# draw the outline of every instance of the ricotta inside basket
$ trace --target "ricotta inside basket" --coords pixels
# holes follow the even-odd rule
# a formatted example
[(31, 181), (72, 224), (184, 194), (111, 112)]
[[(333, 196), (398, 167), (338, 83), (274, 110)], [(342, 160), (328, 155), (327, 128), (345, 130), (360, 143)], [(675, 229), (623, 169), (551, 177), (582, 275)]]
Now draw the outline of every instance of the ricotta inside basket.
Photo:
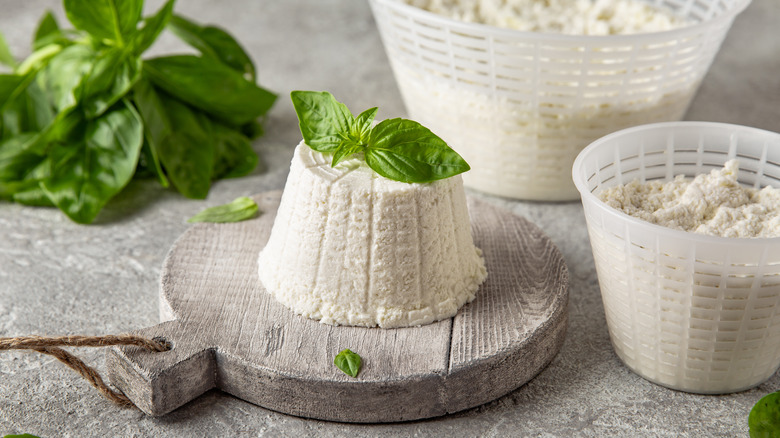
[(259, 256), (259, 277), (266, 290), (280, 302), (298, 314), (330, 324), (388, 328), (420, 325), (454, 316), (462, 305), (471, 301), (487, 274), (481, 251), (474, 245), (462, 181), (460, 175), (424, 184), (396, 182), (382, 177), (371, 170), (359, 156), (341, 162), (335, 167), (331, 167), (331, 156), (316, 152), (302, 142), (296, 148), (281, 202), (268, 243)]
[(678, 175), (671, 181), (632, 181), (627, 184), (611, 187), (599, 193), (599, 198), (613, 208), (651, 223), (671, 228), (715, 236), (749, 238), (760, 237), (765, 238), (780, 237), (780, 189), (767, 186), (760, 190), (741, 186), (737, 180), (739, 168), (738, 160), (730, 160), (720, 169), (714, 169), (710, 173), (697, 175), (694, 179), (686, 179), (684, 175)]

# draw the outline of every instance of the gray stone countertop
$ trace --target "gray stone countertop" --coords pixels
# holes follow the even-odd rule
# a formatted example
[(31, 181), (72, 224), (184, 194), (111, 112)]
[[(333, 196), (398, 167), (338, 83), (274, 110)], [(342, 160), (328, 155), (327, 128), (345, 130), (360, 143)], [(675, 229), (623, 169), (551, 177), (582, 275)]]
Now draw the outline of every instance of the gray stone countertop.
[[(267, 134), (253, 143), (263, 163), (250, 177), (216, 182), (206, 201), (189, 200), (150, 181), (134, 181), (108, 205), (91, 227), (74, 224), (56, 209), (34, 208), (0, 202), (0, 336), (122, 333), (158, 323), (158, 285), (162, 261), (174, 240), (189, 227), (185, 219), (207, 206), (222, 204), (237, 197), (283, 187), (291, 154), (300, 137), (295, 116), (287, 96), (292, 89), (329, 90), (355, 111), (378, 105), (380, 119), (406, 115), (367, 2), (352, 0), (234, 1), (180, 0), (175, 10), (200, 21), (218, 23), (236, 35), (257, 63), (260, 83), (281, 95), (267, 122)], [(747, 415), (758, 398), (780, 387), (778, 375), (754, 389), (731, 395), (703, 396), (669, 390), (642, 379), (623, 366), (611, 348), (580, 202), (544, 203), (519, 202), (476, 194), (538, 224), (559, 247), (570, 269), (570, 319), (566, 342), (553, 362), (531, 382), (500, 399), (474, 409), (434, 419), (397, 424), (351, 425), (310, 420), (279, 414), (214, 390), (164, 417), (153, 419), (134, 409), (121, 409), (106, 401), (82, 379), (51, 357), (25, 352), (0, 353), (0, 434), (30, 433), (45, 437), (64, 436), (297, 436), (653, 436), (666, 437), (747, 436)], [(780, 132), (780, 4), (776, 0), (755, 0), (736, 21), (685, 118), (736, 123)], [(17, 57), (28, 55), (32, 31), (47, 6), (65, 23), (60, 3), (53, 0), (24, 1), (0, 0), (0, 28)], [(164, 35), (152, 49), (152, 53), (174, 53), (186, 48), (171, 35)], [(78, 354), (104, 372), (103, 351), (76, 349)], [(146, 10), (158, 9), (160, 1), (150, 1)]]

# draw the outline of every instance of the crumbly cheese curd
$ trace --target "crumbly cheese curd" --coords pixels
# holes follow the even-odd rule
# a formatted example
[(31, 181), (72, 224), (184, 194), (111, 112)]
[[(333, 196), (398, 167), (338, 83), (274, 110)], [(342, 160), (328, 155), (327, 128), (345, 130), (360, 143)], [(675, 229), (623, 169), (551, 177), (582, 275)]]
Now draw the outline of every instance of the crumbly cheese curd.
[(653, 181), (643, 182), (635, 180), (627, 184), (611, 187), (601, 192), (598, 197), (610, 206), (631, 216), (656, 224), (675, 229), (716, 236), (745, 238), (768, 237), (780, 237), (780, 190), (769, 186), (759, 189), (740, 186), (737, 180), (739, 168), (737, 160), (730, 160), (721, 168), (688, 180), (684, 175), (677, 175), (672, 182)]

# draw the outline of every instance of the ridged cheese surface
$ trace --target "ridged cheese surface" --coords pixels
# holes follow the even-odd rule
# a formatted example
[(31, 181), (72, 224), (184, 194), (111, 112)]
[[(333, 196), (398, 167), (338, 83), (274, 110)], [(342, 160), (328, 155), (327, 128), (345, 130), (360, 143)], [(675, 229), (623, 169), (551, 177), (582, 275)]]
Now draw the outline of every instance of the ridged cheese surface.
[(302, 142), (295, 151), (287, 181), (268, 244), (259, 254), (259, 278), (264, 286), (277, 300), (297, 313), (333, 325), (379, 326), (386, 328), (421, 325), (453, 316), (462, 305), (473, 300), (478, 288), (487, 275), (480, 250), (473, 244), (465, 195), (460, 176), (425, 184), (409, 184), (394, 181), (378, 176), (359, 159), (346, 160), (332, 169), (329, 157), (312, 150)]

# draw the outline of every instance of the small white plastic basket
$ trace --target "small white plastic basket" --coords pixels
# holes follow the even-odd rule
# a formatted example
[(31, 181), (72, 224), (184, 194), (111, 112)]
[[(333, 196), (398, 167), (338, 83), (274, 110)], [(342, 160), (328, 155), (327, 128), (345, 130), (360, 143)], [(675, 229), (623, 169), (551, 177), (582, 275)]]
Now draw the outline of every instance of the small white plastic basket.
[(681, 120), (735, 17), (751, 0), (638, 0), (670, 10), (694, 23), (685, 27), (661, 32), (614, 36), (576, 36), (525, 32), (457, 21), (393, 0), (370, 0), (371, 6), (399, 88), (410, 116), (438, 134), (465, 158), (473, 168), (463, 176), (466, 186), (491, 194), (527, 200), (573, 200), (579, 196), (571, 180), (571, 166), (577, 154), (591, 141), (622, 128), (653, 122)]
[(722, 167), (725, 161), (739, 159), (739, 182), (748, 187), (780, 186), (780, 134), (736, 125), (700, 122), (671, 122), (634, 127), (611, 134), (594, 142), (580, 153), (573, 166), (573, 180), (581, 195), (611, 340), (618, 356), (633, 371), (651, 381), (674, 389), (699, 393), (725, 393), (748, 389), (771, 377), (780, 364), (780, 238), (725, 238), (691, 233), (648, 223), (611, 208), (597, 197), (602, 190), (637, 179), (641, 182), (655, 180), (670, 181), (678, 173), (690, 177)]

